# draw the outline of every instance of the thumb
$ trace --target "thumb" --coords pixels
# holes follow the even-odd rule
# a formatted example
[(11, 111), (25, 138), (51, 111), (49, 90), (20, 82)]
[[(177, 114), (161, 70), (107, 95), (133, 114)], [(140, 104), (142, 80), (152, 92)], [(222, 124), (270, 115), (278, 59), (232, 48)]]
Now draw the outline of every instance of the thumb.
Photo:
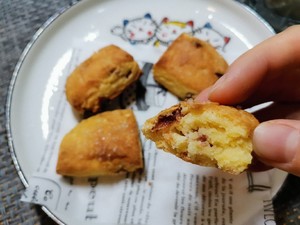
[(254, 131), (253, 139), (254, 151), (261, 161), (270, 166), (278, 168), (286, 171), (295, 175), (300, 176), (300, 121), (292, 120), (273, 120), (267, 122), (261, 123)]

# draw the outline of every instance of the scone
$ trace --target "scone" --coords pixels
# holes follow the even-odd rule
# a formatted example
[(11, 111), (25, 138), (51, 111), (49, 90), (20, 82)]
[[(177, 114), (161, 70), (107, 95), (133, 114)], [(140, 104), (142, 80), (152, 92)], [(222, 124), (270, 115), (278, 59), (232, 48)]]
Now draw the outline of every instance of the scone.
[(228, 66), (227, 62), (224, 59), (209, 43), (183, 33), (173, 42), (153, 67), (153, 72), (155, 80), (175, 95), (182, 99), (189, 97), (191, 97), (216, 82), (219, 77), (224, 74)]
[(70, 75), (67, 79), (66, 86), (66, 95), (69, 102), (75, 109), (81, 113), (86, 111), (94, 113), (100, 110), (101, 104), (104, 100), (110, 100), (116, 97), (127, 87), (139, 78), (141, 74), (141, 71), (138, 65), (130, 54), (115, 45), (109, 45), (109, 46), (102, 48), (78, 66)]
[(157, 147), (171, 153), (184, 160), (196, 164), (206, 166), (215, 167), (232, 174), (238, 174), (244, 171), (252, 161), (252, 134), (254, 129), (259, 123), (253, 115), (245, 111), (237, 109), (233, 107), (220, 105), (216, 103), (208, 103), (202, 104), (191, 101), (183, 101), (176, 105), (159, 113), (158, 115), (146, 121), (142, 129), (145, 136), (155, 142)]
[(61, 142), (56, 170), (58, 174), (76, 177), (87, 177), (103, 175), (111, 175), (123, 172), (131, 172), (143, 168), (143, 162), (141, 146), (139, 136), (139, 132), (133, 111), (126, 108), (126, 110), (119, 110), (109, 111), (95, 115), (87, 119), (83, 120), (74, 128), (70, 132), (66, 134)]

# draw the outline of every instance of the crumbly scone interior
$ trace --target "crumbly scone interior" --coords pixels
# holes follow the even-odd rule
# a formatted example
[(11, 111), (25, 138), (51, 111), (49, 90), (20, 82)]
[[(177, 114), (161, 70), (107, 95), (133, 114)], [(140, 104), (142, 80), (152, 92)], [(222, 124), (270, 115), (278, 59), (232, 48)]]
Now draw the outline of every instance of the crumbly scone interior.
[[(210, 166), (216, 166), (222, 170), (234, 173), (238, 173), (242, 171), (251, 163), (252, 157), (251, 158), (252, 145), (251, 140), (245, 129), (237, 125), (233, 126), (231, 122), (225, 117), (221, 118), (212, 112), (204, 112), (201, 114), (196, 116), (191, 113), (183, 117), (180, 122), (175, 128), (176, 132), (171, 133), (173, 142), (172, 145), (180, 154), (185, 154), (195, 162), (201, 163), (206, 162)], [(236, 171), (231, 168), (234, 166)]]
[(252, 158), (252, 146), (251, 135), (252, 133), (246, 125), (238, 123), (225, 113), (208, 108), (199, 112), (199, 110), (197, 111), (189, 110), (182, 107), (180, 112), (181, 117), (168, 126), (167, 130), (161, 129), (157, 135), (148, 138), (154, 140), (158, 148), (161, 148), (172, 153), (186, 161), (188, 161), (199, 165), (216, 167), (232, 174), (238, 174), (245, 170), (251, 162)]

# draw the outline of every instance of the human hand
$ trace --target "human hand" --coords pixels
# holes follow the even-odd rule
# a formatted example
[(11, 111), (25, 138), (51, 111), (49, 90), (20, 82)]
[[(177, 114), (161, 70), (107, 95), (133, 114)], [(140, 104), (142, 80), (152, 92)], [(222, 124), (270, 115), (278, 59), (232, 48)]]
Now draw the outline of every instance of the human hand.
[(300, 24), (289, 28), (282, 32), (268, 39), (245, 53), (232, 63), (225, 74), (211, 87), (205, 90), (198, 95), (195, 100), (202, 102), (207, 100), (223, 104), (232, 105), (240, 104), (243, 108), (255, 105), (263, 102), (272, 101), (276, 103), (269, 108), (263, 110), (258, 113), (258, 119), (263, 122), (255, 129), (253, 138), (254, 152), (258, 159), (267, 165), (281, 169), (293, 174), (300, 176), (300, 74)]

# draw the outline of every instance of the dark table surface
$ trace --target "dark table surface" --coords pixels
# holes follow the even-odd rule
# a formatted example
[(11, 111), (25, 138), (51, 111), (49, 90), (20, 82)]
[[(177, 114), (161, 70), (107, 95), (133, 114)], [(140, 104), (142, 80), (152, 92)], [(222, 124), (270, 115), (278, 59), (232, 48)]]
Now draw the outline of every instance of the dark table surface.
[[(5, 114), (5, 106), (9, 84), (16, 64), (23, 50), (34, 34), (47, 19), (64, 8), (77, 2), (77, 0), (45, 0), (41, 1), (33, 0), (0, 0), (0, 85), (0, 176), (0, 224), (55, 224), (41, 209), (40, 207), (26, 203), (20, 202), (20, 196), (24, 188), (11, 159), (10, 153), (8, 145), (5, 125), (6, 121)], [(288, 175), (287, 179), (281, 189), (273, 200), (275, 215), (277, 224), (300, 224), (300, 178), (292, 175)], [(240, 0), (238, 1), (246, 4), (255, 10), (278, 32), (297, 22), (277, 15), (265, 8), (263, 1), (247, 0)]]

